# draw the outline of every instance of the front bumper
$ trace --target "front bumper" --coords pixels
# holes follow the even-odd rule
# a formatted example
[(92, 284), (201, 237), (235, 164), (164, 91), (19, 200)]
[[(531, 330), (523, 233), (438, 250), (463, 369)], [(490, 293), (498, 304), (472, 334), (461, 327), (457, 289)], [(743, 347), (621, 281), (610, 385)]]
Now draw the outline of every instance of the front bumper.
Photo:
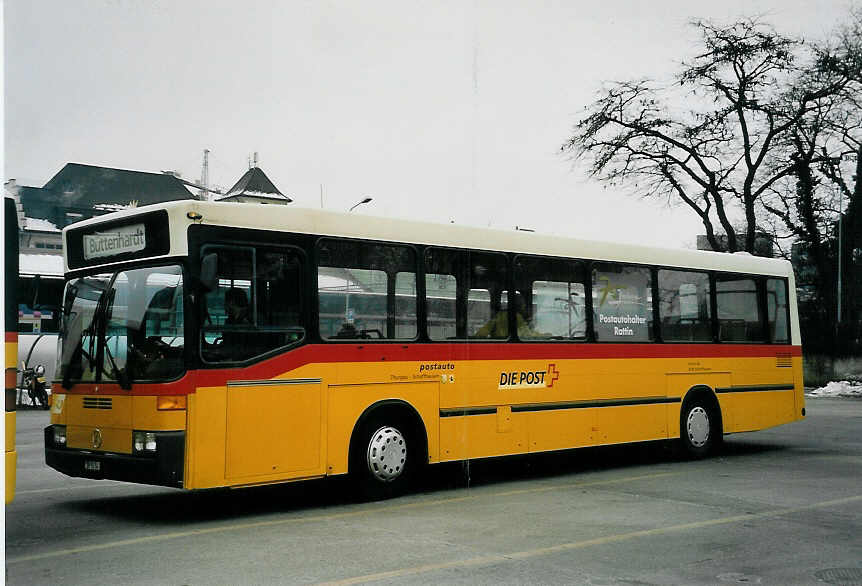
[(151, 455), (133, 455), (54, 447), (53, 439), (53, 426), (49, 425), (44, 431), (45, 437), (45, 460), (47, 465), (69, 476), (96, 479), (105, 479), (181, 488), (183, 483), (185, 431), (165, 432), (156, 432), (156, 453)]

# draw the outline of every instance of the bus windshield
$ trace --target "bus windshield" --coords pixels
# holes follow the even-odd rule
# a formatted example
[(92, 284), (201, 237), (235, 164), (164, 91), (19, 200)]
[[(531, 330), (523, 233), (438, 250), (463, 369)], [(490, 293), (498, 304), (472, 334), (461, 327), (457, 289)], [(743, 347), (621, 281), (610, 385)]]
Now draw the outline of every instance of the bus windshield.
[(180, 375), (184, 369), (183, 285), (182, 268), (178, 265), (131, 269), (77, 278), (67, 283), (60, 335), (59, 371), (64, 387), (68, 388), (75, 382), (117, 382), (126, 388), (133, 381), (171, 379)]

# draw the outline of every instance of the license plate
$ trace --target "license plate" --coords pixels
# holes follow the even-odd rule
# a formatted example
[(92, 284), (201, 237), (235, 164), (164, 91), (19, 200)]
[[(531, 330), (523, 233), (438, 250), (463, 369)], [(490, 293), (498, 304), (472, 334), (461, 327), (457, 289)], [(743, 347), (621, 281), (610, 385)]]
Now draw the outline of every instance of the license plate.
[(97, 461), (92, 461), (84, 460), (84, 470), (92, 472), (96, 472), (100, 471), (100, 466), (101, 462)]

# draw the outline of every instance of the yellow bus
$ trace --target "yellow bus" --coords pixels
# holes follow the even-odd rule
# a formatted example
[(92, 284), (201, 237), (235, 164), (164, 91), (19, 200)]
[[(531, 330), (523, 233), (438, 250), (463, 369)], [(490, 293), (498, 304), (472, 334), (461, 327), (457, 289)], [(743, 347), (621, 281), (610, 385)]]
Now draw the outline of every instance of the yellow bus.
[(18, 320), (17, 294), (16, 287), (18, 283), (19, 249), (17, 214), (14, 198), (4, 196), (4, 231), (5, 247), (4, 251), (5, 269), (4, 289), (5, 373), (5, 502), (10, 503), (15, 497), (17, 455), (15, 437), (16, 432), (17, 382), (17, 348), (18, 334), (17, 330)]
[(745, 255), (666, 249), (327, 212), (293, 207), (201, 202), (174, 202), (115, 213), (69, 226), (63, 232), (67, 281), (62, 310), (58, 374), (45, 446), (47, 464), (66, 474), (196, 489), (269, 484), (350, 473), (362, 494), (382, 496), (398, 493), (427, 464), (630, 442), (677, 439), (692, 456), (704, 456), (718, 447), (724, 434), (757, 430), (805, 418), (801, 350), (793, 273), (788, 262)]

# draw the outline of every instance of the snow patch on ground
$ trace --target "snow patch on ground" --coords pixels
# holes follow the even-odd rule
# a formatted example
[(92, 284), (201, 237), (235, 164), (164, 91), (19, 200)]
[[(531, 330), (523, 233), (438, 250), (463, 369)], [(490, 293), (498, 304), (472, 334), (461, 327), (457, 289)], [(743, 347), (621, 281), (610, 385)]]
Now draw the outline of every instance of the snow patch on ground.
[(829, 382), (826, 386), (814, 389), (806, 389), (806, 395), (812, 397), (858, 397), (862, 398), (862, 381), (848, 381), (835, 381)]

